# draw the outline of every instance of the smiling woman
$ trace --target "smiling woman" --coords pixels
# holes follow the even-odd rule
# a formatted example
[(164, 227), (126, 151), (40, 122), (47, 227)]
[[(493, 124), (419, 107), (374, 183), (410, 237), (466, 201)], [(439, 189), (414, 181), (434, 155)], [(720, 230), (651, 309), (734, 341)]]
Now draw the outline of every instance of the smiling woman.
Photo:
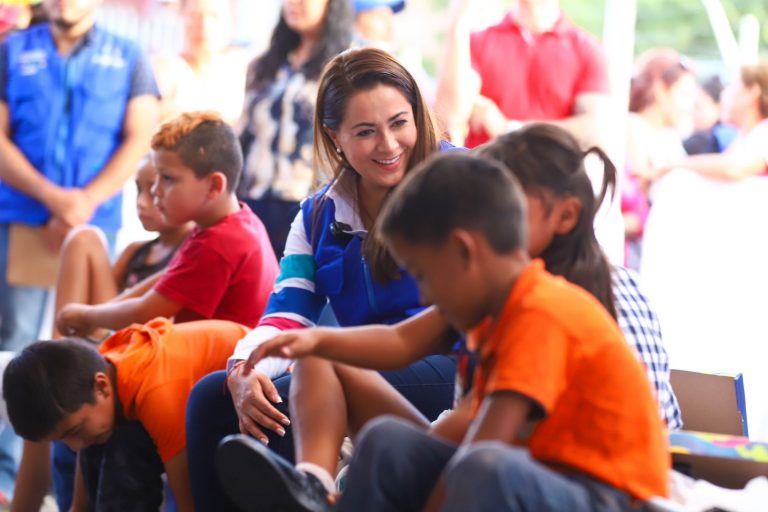
[[(386, 247), (369, 233), (388, 197), (411, 170), (448, 144), (441, 145), (430, 113), (411, 74), (388, 53), (370, 48), (342, 52), (325, 67), (319, 84), (314, 122), (315, 173), (325, 172), (331, 182), (304, 201), (291, 226), (278, 280), (259, 326), (240, 342), (230, 361), (230, 374), (219, 372), (203, 379), (191, 393), (188, 415), (189, 459), (197, 510), (219, 510), (227, 501), (221, 489), (213, 488), (218, 479), (213, 475), (215, 448), (224, 435), (240, 432), (256, 437), (288, 460), (297, 460), (297, 469), (311, 471), (330, 490), (344, 433), (357, 431), (370, 417), (385, 413), (396, 414), (424, 425), (453, 404), (455, 361), (448, 356), (420, 354), (412, 366), (382, 373), (348, 367), (317, 358), (298, 361), (292, 373), (285, 373), (291, 361), (268, 359), (251, 367), (245, 361), (257, 346), (288, 328), (313, 328), (328, 303), (341, 326), (396, 323), (423, 310), (414, 278), (398, 267)], [(263, 489), (265, 493), (250, 504), (271, 510), (273, 489)], [(220, 393), (226, 379), (232, 401)], [(254, 474), (248, 485), (269, 482)]]

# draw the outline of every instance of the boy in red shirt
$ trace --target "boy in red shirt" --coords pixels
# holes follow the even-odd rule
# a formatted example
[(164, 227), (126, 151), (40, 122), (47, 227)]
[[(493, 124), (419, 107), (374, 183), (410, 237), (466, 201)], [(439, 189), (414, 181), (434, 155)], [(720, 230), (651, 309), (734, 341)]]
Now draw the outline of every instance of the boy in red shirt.
[[(388, 342), (391, 351), (400, 351), (391, 333), (408, 330), (407, 351), (418, 353), (444, 347), (446, 326), (468, 332), (468, 343), (478, 356), (473, 389), (430, 433), (406, 420), (384, 417), (373, 420), (360, 432), (337, 511), (437, 510), (502, 512), (515, 510), (630, 511), (640, 501), (667, 494), (667, 475), (670, 465), (664, 429), (645, 373), (608, 312), (585, 290), (545, 271), (542, 261), (530, 261), (527, 251), (526, 217), (523, 194), (510, 172), (493, 162), (458, 153), (438, 156), (408, 176), (388, 200), (379, 216), (378, 230), (398, 260), (418, 280), (423, 302), (436, 304), (437, 309), (393, 327), (327, 331), (318, 337), (282, 335), (261, 347), (263, 355), (298, 357), (312, 355), (350, 361), (349, 351), (380, 354)], [(219, 471), (237, 504), (257, 506), (266, 499), (266, 484), (272, 489), (276, 510), (327, 510), (315, 486), (254, 441), (237, 437), (226, 440), (219, 450)], [(380, 338), (382, 343), (358, 341)]]
[(63, 308), (57, 319), (60, 332), (70, 335), (86, 335), (95, 328), (119, 329), (134, 323), (143, 323), (157, 316), (173, 317), (177, 322), (213, 318), (234, 321), (253, 328), (260, 318), (278, 272), (277, 262), (263, 224), (246, 205), (238, 202), (235, 192), (242, 168), (242, 153), (236, 134), (217, 114), (210, 112), (190, 112), (162, 125), (152, 139), (153, 159), (158, 175), (152, 192), (167, 222), (182, 223), (192, 220), (197, 224), (163, 274), (149, 283), (148, 289), (134, 290), (134, 297), (116, 302), (94, 305), (71, 304)]
[(74, 508), (79, 510), (86, 497), (90, 510), (158, 510), (162, 500), (162, 473), (166, 471), (179, 511), (193, 511), (186, 456), (185, 419), (187, 397), (194, 383), (207, 374), (224, 367), (236, 344), (249, 330), (245, 327), (228, 321), (210, 320), (172, 325), (168, 319), (158, 318), (144, 325), (135, 324), (112, 335), (98, 349), (86, 341), (74, 338), (39, 342), (30, 345), (8, 364), (3, 377), (3, 390), (11, 423), (19, 435), (30, 441), (62, 441), (78, 453), (81, 472), (77, 475)]

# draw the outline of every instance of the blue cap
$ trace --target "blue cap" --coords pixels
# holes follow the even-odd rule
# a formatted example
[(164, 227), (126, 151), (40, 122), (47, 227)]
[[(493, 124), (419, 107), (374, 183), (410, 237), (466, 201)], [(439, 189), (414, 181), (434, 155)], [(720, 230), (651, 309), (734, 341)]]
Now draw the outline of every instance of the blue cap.
[(356, 12), (358, 12), (380, 7), (390, 7), (395, 14), (404, 9), (405, 5), (405, 0), (354, 0), (354, 8)]

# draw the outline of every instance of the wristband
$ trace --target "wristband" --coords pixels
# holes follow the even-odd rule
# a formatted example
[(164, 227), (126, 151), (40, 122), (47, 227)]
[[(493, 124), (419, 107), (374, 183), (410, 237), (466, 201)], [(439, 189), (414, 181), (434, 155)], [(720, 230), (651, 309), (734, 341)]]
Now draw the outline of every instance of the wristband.
[[(229, 360), (228, 363), (228, 367), (224, 383), (225, 393), (228, 389), (228, 383), (231, 376), (235, 371), (246, 363), (246, 360)], [(233, 364), (229, 364), (231, 361)]]

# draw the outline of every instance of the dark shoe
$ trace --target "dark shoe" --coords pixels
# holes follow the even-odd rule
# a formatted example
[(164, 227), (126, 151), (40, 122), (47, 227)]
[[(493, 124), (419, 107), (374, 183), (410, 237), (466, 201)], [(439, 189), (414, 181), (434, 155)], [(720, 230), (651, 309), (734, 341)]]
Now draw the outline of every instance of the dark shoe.
[(231, 435), (222, 440), (216, 452), (216, 469), (223, 488), (236, 505), (244, 512), (329, 512), (331, 508), (327, 500), (328, 494), (324, 486), (315, 476), (298, 471), (290, 464), (258, 441), (242, 435)]

